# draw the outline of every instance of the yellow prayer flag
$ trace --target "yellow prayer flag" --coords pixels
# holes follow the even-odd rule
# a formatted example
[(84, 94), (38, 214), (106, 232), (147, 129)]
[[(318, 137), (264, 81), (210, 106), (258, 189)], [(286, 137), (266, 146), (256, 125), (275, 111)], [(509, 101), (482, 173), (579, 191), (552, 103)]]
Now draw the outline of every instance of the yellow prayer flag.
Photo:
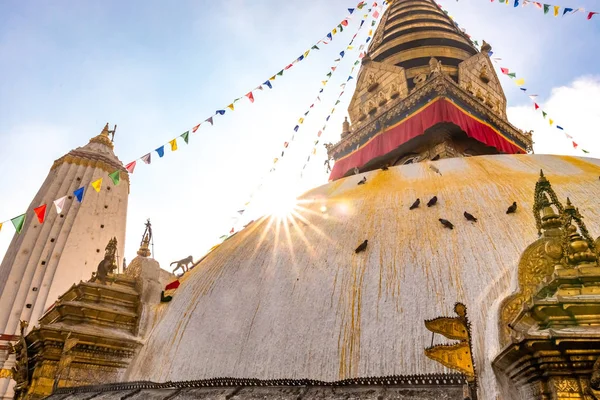
[(233, 103), (227, 106), (229, 108), (233, 111), (234, 109), (234, 104)]
[(554, 16), (557, 17), (559, 12), (560, 6), (554, 6)]
[(313, 148), (312, 154), (315, 155), (316, 155), (316, 150), (317, 152), (316, 148)]
[(336, 34), (337, 33), (337, 29), (335, 27), (332, 31), (332, 34)]
[(551, 119), (549, 119), (550, 126), (551, 124), (552, 126), (554, 121)]
[(372, 36), (373, 32), (373, 30), (371, 29), (368, 34), (368, 36)]
[(300, 123), (298, 124), (302, 124), (304, 122), (304, 118), (300, 118), (298, 122)]
[(171, 147), (171, 151), (176, 151), (177, 149), (177, 142), (176, 138), (174, 139), (169, 142)]
[(351, 50), (355, 47), (353, 46), (348, 46), (347, 49), (349, 50)]
[(2, 225), (4, 224), (0, 223), (0, 232), (2, 228)]
[(310, 51), (311, 50), (307, 50), (304, 54), (305, 59), (308, 55)]
[(327, 81), (322, 81), (322, 85), (323, 83), (324, 87), (327, 83)]
[(522, 78), (520, 79), (515, 80), (515, 84), (519, 86), (521, 86), (525, 84), (525, 80)]
[(92, 187), (97, 191), (95, 192), (100, 192), (102, 183), (102, 178), (99, 179), (91, 183)]

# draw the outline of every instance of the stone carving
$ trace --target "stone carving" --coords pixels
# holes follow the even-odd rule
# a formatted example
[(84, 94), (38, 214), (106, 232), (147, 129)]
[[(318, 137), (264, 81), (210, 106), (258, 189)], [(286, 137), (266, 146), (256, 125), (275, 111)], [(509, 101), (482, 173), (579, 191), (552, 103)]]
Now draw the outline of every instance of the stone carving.
[(116, 259), (117, 241), (116, 237), (113, 237), (109, 242), (105, 249), (105, 255), (103, 260), (99, 264), (96, 272), (92, 274), (92, 282), (99, 280), (102, 284), (106, 284), (106, 279), (113, 271), (117, 269)]
[(394, 82), (393, 81), (390, 85), (389, 90), (389, 97), (392, 99), (394, 99), (398, 97), (400, 93), (399, 92), (399, 87), (398, 83)]
[(492, 46), (484, 40), (483, 39), (481, 49), (481, 53), (482, 53), (489, 56), (489, 52), (492, 50)]
[(358, 116), (360, 122), (366, 118), (366, 114), (363, 106), (361, 104), (358, 108)]
[(436, 58), (432, 57), (429, 62), (430, 71), (432, 75), (435, 74), (441, 74), (443, 73), (441, 61), (437, 60)]
[(169, 265), (177, 264), (173, 272), (174, 273), (179, 269), (181, 268), (183, 272), (184, 273), (188, 272), (189, 268), (189, 264), (193, 264), (193, 258), (191, 255), (187, 257), (178, 261), (173, 262)]
[(487, 84), (490, 80), (489, 75), (487, 64), (484, 64), (480, 72), (480, 76), (481, 81)]
[(374, 101), (372, 99), (368, 101), (367, 105), (368, 113), (372, 115), (376, 113), (377, 110), (377, 106), (376, 106)]
[(16, 365), (12, 369), (12, 378), (17, 382), (14, 389), (15, 393), (15, 398), (19, 398), (20, 394), (26, 393), (30, 383), (29, 374), (29, 362), (28, 347), (25, 338), (25, 332), (29, 322), (21, 320), (20, 323), (20, 336), (17, 344), (13, 346), (13, 345), (9, 343), (9, 350), (16, 355)]
[(370, 73), (367, 77), (366, 82), (367, 80), (367, 91), (370, 92), (374, 91), (378, 86), (379, 85), (377, 81), (376, 80), (375, 75), (374, 73)]
[(420, 87), (424, 85), (427, 79), (427, 75), (425, 74), (419, 74), (414, 77), (413, 82), (414, 83), (416, 87)]

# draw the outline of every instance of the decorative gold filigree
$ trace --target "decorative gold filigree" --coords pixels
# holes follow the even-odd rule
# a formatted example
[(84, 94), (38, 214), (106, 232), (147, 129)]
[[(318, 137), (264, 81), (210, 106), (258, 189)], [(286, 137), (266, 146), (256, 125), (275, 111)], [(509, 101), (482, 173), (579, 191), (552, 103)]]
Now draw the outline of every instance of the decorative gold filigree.
[(438, 333), (450, 339), (459, 340), (459, 343), (435, 345), (425, 349), (425, 355), (433, 360), (438, 362), (447, 367), (461, 372), (467, 376), (468, 381), (473, 382), (475, 379), (475, 374), (471, 349), (470, 328), (466, 313), (466, 306), (461, 303), (456, 303), (454, 309), (458, 317), (440, 317), (430, 320), (425, 321), (425, 327), (434, 334)]

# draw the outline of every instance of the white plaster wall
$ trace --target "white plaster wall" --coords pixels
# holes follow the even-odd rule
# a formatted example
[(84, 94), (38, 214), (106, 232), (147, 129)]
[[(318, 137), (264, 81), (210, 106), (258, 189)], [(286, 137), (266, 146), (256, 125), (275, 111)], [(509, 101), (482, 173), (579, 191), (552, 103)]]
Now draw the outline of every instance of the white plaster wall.
[[(591, 234), (600, 235), (600, 210), (597, 200), (600, 195), (600, 160), (538, 155), (502, 155), (439, 160), (435, 164), (442, 176), (429, 168), (430, 163), (406, 165), (345, 178), (303, 194), (294, 222), (281, 223), (264, 218), (222, 244), (189, 273), (127, 373), (130, 380), (175, 381), (228, 376), (242, 378), (309, 378), (329, 381), (352, 377), (448, 372), (445, 368), (423, 355), (432, 340), (423, 320), (451, 314), (455, 301), (465, 302), (471, 320), (475, 362), (480, 379), (480, 399), (497, 398), (497, 385), (490, 364), (499, 350), (497, 318), (499, 301), (515, 290), (517, 266), (521, 253), (537, 236), (532, 209), (534, 187), (542, 167), (562, 202), (568, 195), (584, 216)], [(364, 239), (370, 240), (367, 252), (357, 255), (353, 251)], [(517, 213), (509, 216), (504, 212), (514, 200), (520, 205)], [(437, 218), (446, 218), (455, 224), (455, 230), (444, 229)], [(480, 218), (478, 223), (467, 222), (462, 215), (465, 210)], [(430, 209), (424, 205), (431, 196), (438, 195), (439, 203)], [(418, 196), (423, 204), (413, 212), (407, 209)], [(368, 178), (366, 185), (356, 186), (363, 175)]]

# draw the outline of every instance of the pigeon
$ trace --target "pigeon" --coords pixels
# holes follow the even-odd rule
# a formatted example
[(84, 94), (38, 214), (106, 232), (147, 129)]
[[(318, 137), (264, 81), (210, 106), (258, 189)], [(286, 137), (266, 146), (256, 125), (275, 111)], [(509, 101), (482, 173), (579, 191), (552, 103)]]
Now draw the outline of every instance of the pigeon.
[(437, 202), (437, 196), (435, 196), (429, 200), (427, 204), (428, 207), (430, 207), (436, 204)]
[(359, 253), (365, 251), (366, 247), (367, 249), (368, 240), (364, 240), (364, 242), (358, 246), (355, 250), (355, 253)]
[(410, 207), (409, 209), (412, 210), (419, 207), (420, 203), (420, 199), (418, 198)]
[(440, 218), (439, 220), (443, 226), (449, 229), (453, 229), (454, 226), (450, 221), (443, 219)]
[(477, 218), (475, 217), (471, 214), (465, 211), (463, 215), (468, 221), (477, 222)]
[(515, 213), (517, 209), (517, 204), (516, 202), (512, 202), (514, 203), (507, 209), (506, 214), (508, 214)]
[(362, 185), (366, 183), (367, 179), (366, 177), (362, 177), (364, 178), (358, 182), (358, 185)]
[(432, 161), (436, 161), (440, 159), (440, 155), (439, 154), (435, 156), (430, 160)]

